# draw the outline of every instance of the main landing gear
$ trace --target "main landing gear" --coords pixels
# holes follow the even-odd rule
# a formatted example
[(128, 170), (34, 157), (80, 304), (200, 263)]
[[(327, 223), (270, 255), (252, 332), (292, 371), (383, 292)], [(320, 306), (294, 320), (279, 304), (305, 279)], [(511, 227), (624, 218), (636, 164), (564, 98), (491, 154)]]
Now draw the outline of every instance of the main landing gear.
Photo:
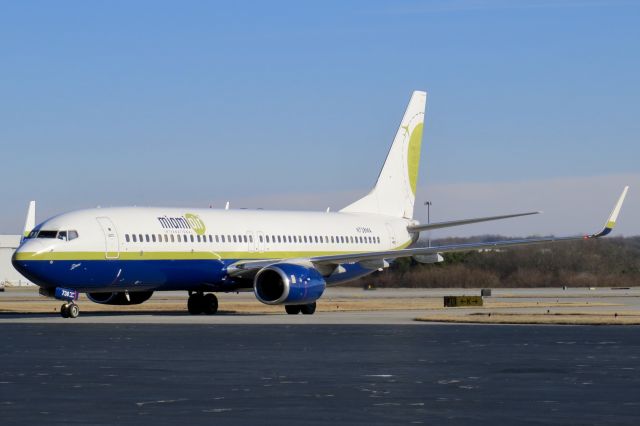
[(189, 313), (193, 315), (203, 314), (212, 315), (216, 313), (218, 309), (218, 300), (216, 296), (212, 293), (204, 294), (201, 292), (196, 293), (190, 293), (187, 305)]
[(65, 318), (76, 318), (79, 316), (80, 310), (78, 305), (72, 302), (67, 302), (69, 303), (62, 304), (60, 312), (62, 317)]
[(291, 315), (295, 315), (301, 313), (305, 315), (311, 315), (315, 313), (316, 309), (316, 302), (302, 305), (285, 305), (285, 309), (287, 314)]

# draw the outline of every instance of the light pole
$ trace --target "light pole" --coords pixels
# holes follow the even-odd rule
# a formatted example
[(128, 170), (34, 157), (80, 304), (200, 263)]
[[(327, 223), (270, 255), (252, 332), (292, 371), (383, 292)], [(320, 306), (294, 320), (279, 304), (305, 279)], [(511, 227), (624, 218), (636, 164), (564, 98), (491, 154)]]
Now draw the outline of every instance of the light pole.
[[(430, 201), (425, 201), (424, 205), (427, 207), (427, 224), (430, 224), (430, 207), (432, 204), (432, 202)], [(428, 246), (429, 247), (431, 247), (430, 233), (429, 231)]]

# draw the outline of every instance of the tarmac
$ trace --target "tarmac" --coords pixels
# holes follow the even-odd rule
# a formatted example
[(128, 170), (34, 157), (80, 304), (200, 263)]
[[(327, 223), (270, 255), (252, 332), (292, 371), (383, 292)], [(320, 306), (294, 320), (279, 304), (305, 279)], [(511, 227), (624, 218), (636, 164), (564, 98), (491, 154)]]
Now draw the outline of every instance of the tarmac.
[(638, 361), (640, 354), (640, 334), (637, 327), (434, 325), (316, 325), (88, 324), (69, 322), (62, 324), (2, 324), (3, 345), (0, 351), (0, 416), (3, 425), (40, 424), (126, 425), (205, 424), (227, 425), (338, 424), (382, 425), (396, 424), (544, 424), (567, 425), (586, 424), (637, 425), (640, 414)]
[[(63, 319), (56, 313), (0, 312), (0, 327), (3, 343), (0, 350), (0, 417), (3, 425), (36, 424), (220, 424), (313, 424), (557, 424), (639, 424), (640, 404), (636, 394), (640, 386), (640, 327), (632, 326), (457, 325), (415, 322), (425, 311), (442, 312), (444, 308), (375, 310), (325, 311), (309, 316), (223, 310), (233, 303), (253, 302), (251, 293), (221, 296), (221, 314), (192, 316), (182, 310), (185, 294), (167, 294), (165, 303), (180, 307), (167, 311), (135, 312), (83, 312), (77, 320)], [(639, 289), (550, 289), (494, 290), (492, 311), (545, 312), (551, 304), (554, 310), (615, 310), (635, 314), (640, 312)], [(326, 302), (352, 300), (398, 303), (424, 298), (426, 306), (446, 294), (476, 294), (471, 290), (370, 290), (329, 288)], [(11, 290), (0, 296), (0, 309), (12, 310), (11, 300), (30, 299), (34, 291)], [(484, 308), (449, 310), (464, 315)]]

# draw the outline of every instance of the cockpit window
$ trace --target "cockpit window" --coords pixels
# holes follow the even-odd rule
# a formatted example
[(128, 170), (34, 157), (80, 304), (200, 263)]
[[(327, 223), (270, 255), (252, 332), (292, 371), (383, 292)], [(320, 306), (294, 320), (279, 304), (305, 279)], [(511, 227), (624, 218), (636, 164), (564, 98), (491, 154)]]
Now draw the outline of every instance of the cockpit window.
[(74, 230), (67, 231), (65, 230), (61, 231), (45, 230), (35, 230), (30, 232), (28, 238), (58, 239), (65, 241), (70, 241), (74, 239), (78, 238), (78, 232)]
[(52, 231), (42, 230), (37, 233), (36, 238), (45, 238), (52, 239), (57, 237), (58, 231)]

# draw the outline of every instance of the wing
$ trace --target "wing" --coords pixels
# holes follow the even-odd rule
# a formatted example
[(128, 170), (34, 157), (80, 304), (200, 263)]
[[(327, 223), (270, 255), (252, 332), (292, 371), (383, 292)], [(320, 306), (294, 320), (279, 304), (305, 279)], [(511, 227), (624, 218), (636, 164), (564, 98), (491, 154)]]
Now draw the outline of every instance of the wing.
[(429, 247), (413, 248), (390, 251), (369, 252), (350, 254), (312, 257), (310, 260), (313, 264), (320, 267), (330, 265), (338, 265), (342, 263), (354, 263), (367, 262), (404, 257), (430, 255), (441, 253), (456, 252), (503, 247), (521, 246), (553, 242), (578, 240), (598, 238), (609, 234), (615, 226), (617, 218), (625, 198), (629, 186), (626, 186), (618, 200), (603, 229), (599, 232), (577, 237), (550, 237), (475, 243), (455, 244)]
[(419, 232), (428, 230), (459, 226), (464, 225), (482, 222), (505, 219), (523, 216), (538, 214), (543, 213), (539, 211), (531, 212), (513, 214), (496, 216), (478, 218), (432, 223), (427, 224), (411, 225), (407, 227), (409, 232)]
[[(462, 244), (456, 244), (395, 250), (321, 256), (309, 258), (287, 259), (269, 259), (238, 261), (227, 268), (228, 274), (233, 277), (245, 279), (251, 278), (262, 268), (277, 262), (284, 261), (308, 265), (312, 265), (324, 275), (330, 275), (339, 264), (360, 263), (366, 267), (375, 269), (385, 264), (385, 259), (394, 259), (403, 257), (435, 255), (442, 253), (457, 252), (492, 248), (520, 246), (554, 242), (590, 239), (602, 237), (610, 233), (614, 227), (629, 186), (626, 186), (622, 193), (602, 230), (596, 233), (575, 237), (550, 237)], [(507, 216), (477, 219), (470, 219), (470, 221), (480, 221), (519, 216), (536, 213), (532, 212)], [(456, 221), (447, 223), (464, 222)]]

